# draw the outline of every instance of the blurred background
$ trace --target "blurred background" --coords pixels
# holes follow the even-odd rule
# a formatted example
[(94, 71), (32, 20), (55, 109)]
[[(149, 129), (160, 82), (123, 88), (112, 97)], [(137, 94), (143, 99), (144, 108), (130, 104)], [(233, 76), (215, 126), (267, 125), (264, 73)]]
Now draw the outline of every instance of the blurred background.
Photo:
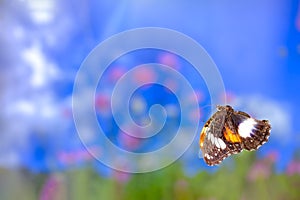
[[(300, 124), (298, 115), (300, 110), (300, 0), (254, 0), (245, 2), (220, 0), (202, 1), (196, 0), (175, 2), (170, 0), (157, 1), (145, 0), (120, 1), (89, 0), (85, 1), (57, 0), (0, 0), (0, 100), (2, 107), (0, 113), (0, 199), (34, 199), (47, 200), (70, 199), (248, 199), (300, 199)], [(235, 108), (242, 110), (260, 119), (269, 119), (272, 125), (270, 140), (256, 152), (245, 152), (227, 159), (218, 167), (208, 167), (198, 155), (198, 135), (189, 149), (178, 161), (161, 170), (144, 174), (130, 174), (113, 170), (94, 159), (82, 144), (77, 134), (72, 115), (72, 95), (73, 85), (77, 71), (83, 61), (95, 46), (109, 37), (124, 30), (152, 26), (174, 29), (191, 37), (204, 47), (216, 64), (222, 76), (226, 90), (226, 101)], [(201, 128), (209, 117), (210, 109), (214, 109), (204, 80), (185, 60), (171, 53), (157, 50), (145, 50), (131, 53), (123, 56), (108, 67), (99, 83), (95, 97), (95, 108), (98, 119), (107, 137), (116, 145), (131, 152), (145, 152), (162, 147), (170, 141), (179, 125), (180, 117), (180, 106), (173, 93), (165, 87), (153, 84), (139, 88), (132, 97), (129, 110), (137, 123), (143, 124), (150, 107), (155, 104), (163, 105), (167, 111), (168, 117), (165, 126), (159, 135), (147, 140), (141, 140), (124, 133), (117, 125), (111, 113), (110, 104), (110, 95), (118, 79), (133, 67), (139, 64), (152, 62), (165, 64), (177, 70), (188, 79), (197, 95), (200, 113), (191, 113), (186, 123), (198, 122)], [(92, 131), (89, 150), (99, 154), (106, 153), (97, 137), (97, 132)], [(135, 80), (146, 79), (154, 80), (162, 74), (151, 69), (137, 72)], [(176, 90), (180, 90), (180, 85), (165, 76), (165, 84)], [(120, 161), (121, 165), (127, 165), (126, 161)], [(220, 102), (224, 100), (221, 93)]]

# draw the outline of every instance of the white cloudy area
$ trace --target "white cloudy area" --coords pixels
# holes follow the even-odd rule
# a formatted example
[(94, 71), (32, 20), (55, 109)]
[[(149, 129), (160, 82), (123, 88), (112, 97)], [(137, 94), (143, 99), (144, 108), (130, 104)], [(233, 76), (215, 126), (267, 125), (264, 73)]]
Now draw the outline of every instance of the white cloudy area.
[[(0, 100), (2, 107), (0, 114), (0, 124), (1, 128), (0, 141), (0, 166), (13, 167), (19, 166), (22, 159), (22, 153), (26, 154), (31, 134), (38, 134), (42, 137), (49, 134), (58, 134), (67, 129), (70, 124), (71, 119), (65, 116), (64, 111), (71, 109), (71, 102), (69, 98), (57, 100), (50, 85), (63, 78), (62, 72), (57, 64), (47, 56), (44, 50), (45, 40), (47, 45), (57, 45), (61, 41), (52, 39), (55, 35), (49, 37), (49, 33), (44, 35), (33, 27), (40, 25), (49, 30), (52, 29), (52, 34), (61, 34), (67, 27), (59, 24), (55, 27), (51, 26), (52, 21), (55, 17), (55, 1), (50, 1), (46, 0), (40, 1), (32, 0), (30, 1), (12, 1), (13, 4), (7, 4), (2, 7), (0, 11), (5, 17), (0, 20), (0, 26), (5, 28), (1, 28), (0, 33), (0, 40), (4, 46), (0, 52), (0, 82), (1, 96)], [(22, 19), (27, 19), (27, 21), (31, 25), (27, 26), (22, 23)], [(58, 29), (63, 27), (63, 30)]]
[(243, 96), (237, 96), (231, 103), (236, 109), (240, 109), (248, 113), (254, 117), (260, 119), (266, 119), (270, 121), (272, 127), (271, 134), (273, 138), (276, 138), (276, 140), (284, 144), (284, 143), (288, 142), (292, 133), (292, 128), (293, 126), (291, 118), (290, 105), (286, 102), (282, 102), (278, 101), (265, 97), (261, 95), (247, 95)]

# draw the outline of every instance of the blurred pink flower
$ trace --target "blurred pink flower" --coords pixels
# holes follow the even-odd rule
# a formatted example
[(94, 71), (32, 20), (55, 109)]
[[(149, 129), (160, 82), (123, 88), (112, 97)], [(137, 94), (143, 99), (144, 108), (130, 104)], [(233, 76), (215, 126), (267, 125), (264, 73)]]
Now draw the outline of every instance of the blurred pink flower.
[(248, 177), (247, 177), (249, 181), (254, 181), (258, 179), (265, 179), (269, 177), (271, 173), (271, 168), (270, 164), (263, 162), (265, 161), (260, 160), (255, 163), (254, 164), (251, 168), (248, 174)]
[(140, 84), (141, 83), (143, 83), (156, 82), (157, 76), (156, 72), (153, 69), (146, 66), (145, 66), (138, 68), (134, 69), (134, 81)]
[(204, 100), (204, 96), (205, 96), (203, 92), (198, 90), (195, 90), (195, 92), (198, 103), (200, 103)]
[(300, 162), (296, 160), (292, 160), (288, 165), (286, 171), (287, 174), (289, 175), (300, 174)]
[(165, 53), (165, 52), (161, 54), (160, 54), (158, 58), (158, 62), (160, 63), (168, 66), (178, 70), (180, 67), (180, 65), (178, 59), (176, 55), (169, 53)]
[(100, 151), (99, 147), (90, 147), (89, 150), (83, 149), (75, 151), (67, 152), (60, 152), (58, 156), (59, 161), (64, 164), (68, 165), (80, 162), (89, 161), (93, 159), (93, 155), (98, 156), (99, 156), (101, 152)]
[[(139, 132), (138, 134), (138, 130), (135, 130), (133, 129), (131, 130), (135, 132), (130, 134), (127, 134), (122, 131), (119, 132), (118, 139), (121, 145), (125, 147), (126, 147), (126, 149), (130, 150), (134, 150), (140, 147), (141, 139), (138, 138)], [(136, 135), (138, 137), (134, 137), (130, 135)]]
[(64, 108), (62, 111), (62, 116), (65, 118), (72, 118), (73, 117), (72, 113), (72, 109), (70, 108)]
[(266, 155), (264, 159), (258, 160), (254, 163), (254, 164), (250, 169), (248, 176), (248, 180), (250, 181), (254, 181), (261, 178), (262, 179), (266, 179), (269, 177), (273, 170), (272, 168), (274, 164), (277, 160), (279, 156), (278, 152), (276, 151), (271, 151)]
[(59, 182), (59, 180), (53, 175), (49, 175), (47, 179), (42, 188), (39, 198), (41, 200), (54, 200), (57, 192), (58, 192)]
[(104, 115), (108, 115), (110, 112), (110, 96), (106, 94), (98, 93), (97, 95), (96, 93), (95, 101), (95, 105), (96, 111), (100, 114)]
[(115, 66), (110, 70), (109, 75), (109, 81), (110, 81), (114, 83), (115, 82), (119, 80), (117, 79), (120, 79), (126, 72), (122, 67), (118, 66)]
[(115, 170), (113, 172), (113, 178), (119, 182), (120, 183), (124, 183), (128, 182), (129, 178), (130, 180), (131, 174), (129, 173), (123, 172)]
[(272, 163), (274, 163), (278, 160), (279, 156), (279, 152), (274, 150), (275, 151), (271, 151), (267, 154), (266, 158)]
[(176, 190), (183, 190), (189, 187), (188, 184), (188, 182), (187, 181), (183, 179), (180, 179), (176, 181), (175, 184)]
[(127, 182), (130, 179), (131, 175), (130, 173), (124, 172), (122, 172), (125, 171), (129, 170), (129, 169), (131, 162), (130, 160), (122, 158), (116, 158), (116, 164), (118, 167), (118, 169), (123, 169), (123, 170), (124, 171), (115, 170), (113, 170), (112, 177), (113, 179), (117, 181), (117, 182), (122, 184)]

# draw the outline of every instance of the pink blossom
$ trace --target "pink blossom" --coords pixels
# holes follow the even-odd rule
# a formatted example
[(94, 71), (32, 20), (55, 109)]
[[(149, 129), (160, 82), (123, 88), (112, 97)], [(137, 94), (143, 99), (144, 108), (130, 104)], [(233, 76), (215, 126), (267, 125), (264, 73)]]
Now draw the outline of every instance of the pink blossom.
[(42, 200), (54, 200), (59, 186), (59, 180), (57, 180), (56, 176), (52, 175), (50, 175), (47, 179), (45, 183), (42, 188), (39, 199)]
[(114, 170), (113, 174), (113, 178), (119, 182), (120, 183), (124, 183), (128, 182), (129, 178), (130, 180), (131, 174), (129, 173), (123, 172), (115, 170)]
[(173, 54), (169, 53), (163, 53), (159, 55), (158, 60), (159, 63), (169, 66), (175, 69), (179, 69), (180, 67), (180, 66), (177, 56)]
[(95, 102), (95, 106), (96, 110), (99, 114), (106, 115), (108, 115), (110, 112), (110, 96), (109, 96), (105, 94), (97, 93), (99, 94), (96, 94)]
[(112, 177), (112, 178), (116, 180), (117, 182), (122, 184), (127, 182), (130, 179), (131, 175), (130, 173), (125, 172), (123, 172), (128, 170), (130, 166), (130, 161), (127, 159), (120, 158), (116, 158), (116, 164), (118, 167), (118, 169), (123, 169), (123, 171), (115, 170), (113, 170)]
[(119, 80), (117, 79), (119, 79), (124, 75), (126, 71), (122, 68), (119, 66), (115, 66), (110, 70), (109, 75), (109, 79), (111, 82), (115, 82)]
[(65, 152), (61, 152), (58, 154), (58, 158), (61, 163), (68, 165), (73, 164), (79, 162), (88, 161), (93, 159), (93, 156), (99, 156), (101, 152), (100, 151), (99, 147), (90, 147), (89, 150), (85, 149), (77, 150), (78, 151)]
[(271, 173), (271, 168), (270, 164), (265, 162), (261, 160), (259, 161), (257, 161), (251, 168), (248, 174), (248, 177), (247, 177), (249, 181), (254, 181), (258, 179), (265, 179), (269, 177)]
[(134, 81), (140, 84), (143, 83), (145, 83), (156, 82), (157, 76), (156, 72), (153, 69), (146, 66), (142, 67), (141, 67), (134, 69)]
[(277, 151), (271, 151), (266, 155), (264, 159), (258, 160), (256, 161), (250, 169), (248, 176), (248, 180), (250, 181), (254, 181), (261, 178), (264, 179), (268, 178), (270, 175), (272, 171), (272, 168), (275, 162), (278, 158), (279, 156)]
[[(141, 141), (142, 140), (138, 138), (139, 133), (136, 130), (135, 133), (131, 133), (129, 136), (129, 134), (125, 133), (122, 131), (120, 131), (119, 134), (118, 139), (121, 144), (125, 147), (130, 150), (134, 150), (138, 148), (140, 145)], [(130, 135), (138, 135), (136, 136), (138, 137), (134, 137)], [(134, 131), (133, 129), (132, 131)]]
[(300, 162), (295, 160), (294, 160), (290, 162), (287, 167), (286, 172), (288, 175), (300, 174)]
[(275, 163), (278, 159), (279, 158), (279, 154), (278, 151), (272, 151), (268, 153), (266, 157), (271, 163)]
[(198, 90), (195, 90), (195, 92), (198, 103), (200, 103), (204, 100), (204, 96), (205, 96), (203, 92)]
[(72, 112), (71, 108), (64, 108), (62, 111), (62, 116), (65, 118), (72, 118)]

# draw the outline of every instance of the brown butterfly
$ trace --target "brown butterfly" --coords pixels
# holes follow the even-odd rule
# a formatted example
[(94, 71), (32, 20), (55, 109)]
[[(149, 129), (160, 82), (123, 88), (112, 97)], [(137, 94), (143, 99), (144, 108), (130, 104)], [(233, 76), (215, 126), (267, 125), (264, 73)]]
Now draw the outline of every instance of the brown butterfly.
[(217, 111), (205, 124), (201, 132), (199, 143), (202, 154), (205, 162), (210, 166), (218, 164), (222, 162), (226, 158), (232, 154), (236, 154), (240, 152), (245, 149), (248, 150), (254, 150), (258, 149), (261, 145), (267, 142), (270, 135), (271, 126), (268, 120), (258, 120), (253, 118), (244, 112), (238, 111), (234, 111), (232, 107), (228, 105), (224, 106), (217, 106)]

